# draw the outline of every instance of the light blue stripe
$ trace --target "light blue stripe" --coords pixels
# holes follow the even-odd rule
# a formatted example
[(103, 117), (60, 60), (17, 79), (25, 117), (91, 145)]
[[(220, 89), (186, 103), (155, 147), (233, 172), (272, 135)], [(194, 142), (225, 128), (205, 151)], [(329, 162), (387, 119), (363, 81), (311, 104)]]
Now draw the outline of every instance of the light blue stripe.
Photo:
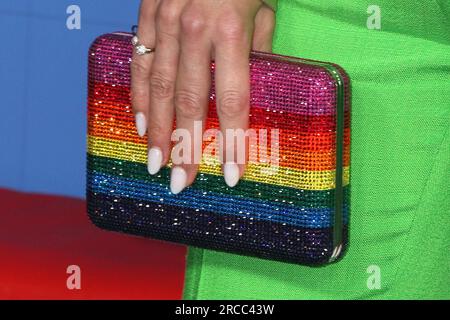
[[(250, 218), (266, 220), (309, 228), (324, 228), (331, 227), (333, 212), (330, 208), (300, 208), (293, 205), (280, 204), (261, 200), (257, 200), (226, 195), (222, 195), (212, 192), (189, 188), (177, 195), (173, 195), (169, 190), (168, 185), (163, 185), (154, 183), (142, 182), (140, 180), (125, 178), (104, 174), (97, 174), (93, 173), (88, 175), (89, 183), (91, 187), (91, 191), (110, 195), (114, 195), (152, 202), (213, 212), (220, 214), (246, 216)], [(344, 212), (347, 217), (347, 207)]]

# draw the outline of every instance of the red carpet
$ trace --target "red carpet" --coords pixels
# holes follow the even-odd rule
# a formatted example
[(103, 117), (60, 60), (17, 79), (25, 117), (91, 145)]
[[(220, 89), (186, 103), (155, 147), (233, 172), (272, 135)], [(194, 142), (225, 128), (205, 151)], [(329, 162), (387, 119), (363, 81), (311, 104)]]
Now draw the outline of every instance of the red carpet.
[[(87, 217), (84, 201), (65, 197), (26, 194), (0, 189), (0, 299), (181, 299), (185, 261), (185, 247), (171, 244), (104, 231), (91, 224)], [(66, 283), (67, 279), (70, 275), (66, 273), (68, 265), (78, 265), (81, 271), (81, 289), (68, 290)]]

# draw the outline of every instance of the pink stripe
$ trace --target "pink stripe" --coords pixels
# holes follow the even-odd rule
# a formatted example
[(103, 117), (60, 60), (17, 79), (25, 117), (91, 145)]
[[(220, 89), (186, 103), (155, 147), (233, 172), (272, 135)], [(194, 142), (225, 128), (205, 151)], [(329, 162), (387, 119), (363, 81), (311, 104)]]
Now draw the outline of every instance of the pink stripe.
[[(336, 88), (333, 79), (324, 68), (311, 65), (288, 62), (276, 57), (271, 60), (264, 59), (255, 54), (251, 56), (251, 83), (252, 91), (251, 104), (260, 108), (307, 115), (326, 115), (335, 114), (335, 106)], [(132, 46), (130, 42), (131, 37), (121, 34), (109, 34), (97, 38), (91, 47), (89, 55), (89, 62), (92, 69), (90, 81), (114, 85), (130, 86), (130, 75), (129, 71), (132, 51)], [(211, 99), (215, 98), (214, 88), (211, 92)], [(211, 68), (214, 75), (214, 63)]]

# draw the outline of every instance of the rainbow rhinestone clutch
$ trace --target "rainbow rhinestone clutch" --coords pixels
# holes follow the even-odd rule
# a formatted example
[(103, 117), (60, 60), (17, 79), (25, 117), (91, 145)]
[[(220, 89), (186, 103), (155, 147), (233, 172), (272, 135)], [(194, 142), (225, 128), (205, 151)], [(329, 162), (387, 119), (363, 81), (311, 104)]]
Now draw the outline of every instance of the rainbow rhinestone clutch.
[[(251, 87), (250, 128), (256, 129), (278, 130), (278, 165), (275, 170), (265, 161), (249, 163), (242, 179), (233, 189), (225, 184), (219, 163), (203, 159), (195, 183), (177, 195), (171, 193), (169, 187), (169, 168), (164, 168), (156, 175), (150, 176), (147, 171), (147, 138), (137, 136), (130, 100), (130, 64), (132, 52), (131, 34), (118, 32), (101, 36), (94, 41), (89, 52), (87, 191), (88, 214), (93, 223), (101, 228), (204, 248), (306, 265), (320, 265), (332, 262), (341, 257), (347, 246), (350, 203), (349, 171), (350, 165), (350, 81), (343, 69), (334, 64), (264, 53), (252, 52), (250, 59)], [(219, 127), (215, 108), (215, 93), (212, 87), (206, 129)]]

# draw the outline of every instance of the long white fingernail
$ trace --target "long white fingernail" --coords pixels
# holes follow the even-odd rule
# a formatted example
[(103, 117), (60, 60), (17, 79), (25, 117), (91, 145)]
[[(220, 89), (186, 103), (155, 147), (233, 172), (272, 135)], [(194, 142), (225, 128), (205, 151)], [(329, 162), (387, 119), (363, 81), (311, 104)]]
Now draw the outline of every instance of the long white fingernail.
[(224, 177), (226, 184), (230, 187), (234, 187), (238, 182), (240, 177), (239, 172), (239, 168), (237, 164), (233, 162), (228, 162), (224, 164), (223, 172), (224, 170)]
[(186, 187), (187, 177), (186, 171), (181, 167), (177, 166), (178, 167), (174, 167), (171, 171), (171, 176), (170, 187), (171, 191), (173, 194), (177, 194), (183, 190)]
[(141, 112), (137, 112), (135, 116), (135, 122), (137, 130), (139, 136), (142, 137), (144, 136), (147, 130), (147, 123), (145, 115)]
[(149, 174), (152, 175), (156, 174), (160, 169), (162, 164), (163, 155), (161, 149), (157, 147), (153, 147), (149, 150), (148, 155), (148, 162), (147, 166)]

